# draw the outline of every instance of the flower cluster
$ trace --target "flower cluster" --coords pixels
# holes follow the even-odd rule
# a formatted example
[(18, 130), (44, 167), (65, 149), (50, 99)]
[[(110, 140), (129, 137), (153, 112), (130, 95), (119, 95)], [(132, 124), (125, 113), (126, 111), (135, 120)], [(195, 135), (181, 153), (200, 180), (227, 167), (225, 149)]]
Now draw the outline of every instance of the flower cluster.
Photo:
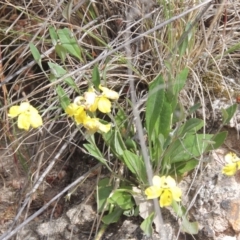
[(228, 152), (230, 153), (226, 154), (225, 159), (225, 161), (228, 163), (223, 167), (222, 172), (222, 173), (228, 176), (233, 176), (237, 171), (238, 170), (240, 169), (240, 158), (238, 158), (236, 154), (232, 152)]
[(170, 176), (164, 176), (160, 177), (158, 176), (154, 176), (152, 180), (153, 184), (153, 186), (148, 187), (145, 191), (146, 196), (147, 194), (147, 199), (152, 199), (160, 197), (159, 203), (160, 205), (160, 207), (166, 207), (171, 205), (174, 199), (176, 201), (181, 201), (181, 197), (182, 193), (180, 188), (176, 186), (176, 183), (174, 179)]
[(30, 126), (33, 128), (37, 128), (41, 126), (42, 126), (43, 122), (41, 117), (39, 114), (37, 109), (32, 106), (31, 106), (29, 102), (22, 102), (19, 107), (16, 105), (11, 107), (9, 110), (8, 116), (12, 118), (18, 117), (18, 121), (17, 121), (19, 130), (20, 129), (23, 129), (27, 131), (29, 130)]
[(99, 88), (102, 92), (101, 94), (98, 94), (94, 88), (92, 87), (86, 92), (82, 96), (78, 96), (65, 110), (68, 116), (73, 117), (77, 124), (82, 124), (90, 133), (94, 133), (98, 131), (106, 133), (110, 130), (112, 124), (102, 124), (98, 118), (93, 117), (89, 116), (96, 112), (98, 110), (103, 113), (111, 113), (111, 100), (116, 100), (119, 98), (119, 94), (116, 92), (100, 85)]

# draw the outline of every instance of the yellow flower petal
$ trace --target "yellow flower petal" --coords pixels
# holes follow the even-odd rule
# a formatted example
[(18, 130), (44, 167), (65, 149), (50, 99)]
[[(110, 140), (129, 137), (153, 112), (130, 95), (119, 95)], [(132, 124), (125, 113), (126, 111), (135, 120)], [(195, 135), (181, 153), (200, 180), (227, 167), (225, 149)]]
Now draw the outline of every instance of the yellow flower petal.
[(79, 107), (75, 113), (74, 116), (74, 118), (77, 124), (81, 124), (85, 122), (84, 121), (87, 119), (87, 115), (83, 107)]
[(12, 118), (17, 117), (20, 113), (20, 107), (18, 106), (12, 106), (9, 110), (8, 116)]
[(99, 98), (98, 103), (98, 107), (99, 111), (101, 111), (103, 113), (110, 113), (111, 111), (111, 102), (107, 98), (102, 96), (102, 97)]
[(160, 204), (160, 207), (170, 206), (172, 203), (173, 198), (172, 193), (169, 189), (164, 189), (160, 197), (160, 202), (159, 200)]
[(174, 188), (176, 186), (176, 182), (171, 176), (167, 176), (165, 180), (165, 181), (164, 185), (168, 187), (166, 188)]
[(153, 186), (157, 186), (155, 187), (161, 188), (161, 186), (162, 178), (161, 178), (158, 176), (154, 176), (152, 180), (153, 184)]
[(81, 96), (79, 96), (75, 98), (73, 103), (79, 106), (83, 104), (82, 103), (84, 100), (85, 99)]
[(111, 128), (111, 124), (103, 124), (99, 122), (100, 123), (99, 128), (100, 131), (105, 133), (109, 132)]
[(160, 197), (159, 203), (161, 207), (169, 206), (171, 205), (173, 200), (177, 201), (181, 201), (181, 198), (182, 192), (180, 188), (176, 186), (176, 181), (170, 176), (164, 176), (160, 177), (158, 176), (154, 176), (152, 180), (153, 182), (153, 186), (151, 186), (145, 190), (145, 194), (146, 194), (148, 199), (152, 199), (155, 198)]
[(36, 128), (42, 125), (43, 124), (41, 116), (38, 114), (38, 110), (32, 106), (31, 106), (29, 102), (23, 102), (19, 105), (21, 106), (14, 106), (10, 108), (8, 116), (10, 117), (14, 117), (18, 116), (18, 127), (19, 129), (23, 129), (28, 131), (31, 125), (34, 128)]
[(37, 113), (36, 114), (35, 112), (31, 114), (29, 120), (31, 127), (36, 128), (37, 128), (43, 125), (42, 117)]
[(113, 100), (117, 100), (119, 98), (119, 94), (115, 91), (112, 90), (105, 87), (103, 87), (100, 85), (99, 84), (99, 89), (103, 92), (102, 94), (107, 98)]
[(86, 92), (84, 93), (85, 105), (87, 109), (91, 107), (93, 105), (97, 103), (95, 103), (96, 97), (96, 96), (95, 92)]
[(98, 104), (99, 98), (95, 98), (95, 102), (87, 109), (92, 112), (96, 112), (97, 108), (98, 108)]
[(182, 193), (181, 189), (178, 187), (173, 187), (172, 189), (171, 187), (172, 196), (175, 201), (181, 201), (181, 197)]
[(31, 114), (38, 114), (38, 110), (37, 109), (30, 105), (28, 109), (28, 112)]
[(235, 153), (231, 152), (229, 152), (229, 153), (225, 155), (225, 160), (227, 163), (231, 163), (235, 162), (240, 161), (240, 160)]
[(98, 131), (100, 123), (99, 122), (97, 118), (91, 118), (89, 117), (85, 119), (83, 123), (83, 125), (89, 132), (94, 133), (97, 131)]
[(163, 189), (159, 188), (155, 186), (152, 186), (148, 187), (145, 191), (146, 196), (147, 194), (147, 199), (153, 199), (159, 197), (162, 193)]
[(240, 161), (239, 161), (235, 163), (237, 164), (237, 170), (239, 170), (240, 168)]
[(79, 106), (77, 104), (73, 103), (72, 103), (68, 105), (65, 110), (66, 114), (68, 114), (70, 117), (75, 115), (77, 110), (78, 110)]
[(22, 113), (28, 111), (30, 107), (30, 103), (28, 102), (22, 102), (19, 107), (19, 111)]
[(238, 165), (237, 163), (231, 163), (227, 164), (223, 167), (222, 172), (224, 174), (228, 176), (232, 176), (236, 173)]
[(78, 106), (77, 109), (76, 109), (74, 114), (75, 116), (80, 115), (86, 113), (84, 107), (82, 106)]
[(19, 129), (23, 129), (27, 131), (29, 130), (30, 126), (30, 114), (28, 113), (21, 113), (18, 118), (18, 127)]

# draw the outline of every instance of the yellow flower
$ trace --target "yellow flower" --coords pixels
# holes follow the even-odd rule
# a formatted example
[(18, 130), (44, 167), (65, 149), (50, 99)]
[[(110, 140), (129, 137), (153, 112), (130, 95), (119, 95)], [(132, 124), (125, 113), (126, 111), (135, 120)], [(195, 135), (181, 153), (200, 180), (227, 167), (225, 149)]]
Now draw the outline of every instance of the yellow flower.
[(173, 200), (177, 201), (181, 201), (181, 195), (182, 193), (180, 188), (176, 186), (176, 183), (174, 179), (170, 176), (164, 176), (160, 177), (158, 176), (154, 176), (152, 182), (153, 180), (153, 186), (151, 186), (145, 190), (145, 194), (147, 195), (147, 199), (152, 199), (160, 197), (160, 199), (159, 203), (161, 207), (169, 206), (172, 204)]
[(237, 171), (238, 170), (240, 169), (240, 158), (238, 158), (236, 154), (232, 152), (228, 152), (230, 153), (226, 154), (225, 159), (225, 161), (228, 163), (223, 167), (222, 172), (222, 173), (228, 176), (233, 176)]
[(111, 111), (111, 103), (109, 99), (113, 100), (117, 100), (119, 97), (118, 93), (105, 87), (102, 87), (100, 84), (99, 89), (101, 89), (102, 93), (101, 95), (97, 95), (95, 90), (93, 87), (89, 88), (87, 92), (84, 93), (84, 97), (80, 97), (76, 98), (76, 101), (74, 101), (75, 104), (84, 106), (86, 110), (88, 110), (92, 112), (96, 112), (97, 108), (100, 112), (105, 113), (110, 113)]
[(103, 113), (110, 113), (111, 111), (111, 103), (109, 99), (103, 96), (100, 96), (98, 99), (97, 106), (98, 110)]
[(71, 117), (75, 115), (80, 106), (76, 105), (78, 104), (72, 103), (68, 105), (65, 110), (66, 114), (67, 114)]
[(105, 113), (110, 113), (111, 109), (111, 103), (109, 99), (105, 96), (103, 95), (97, 96), (95, 92), (94, 92), (92, 87), (89, 91), (84, 93), (84, 97), (85, 101), (84, 105), (86, 109), (92, 112), (94, 112), (98, 109), (100, 112)]
[(77, 124), (82, 124), (85, 120), (87, 117), (87, 116), (86, 112), (82, 106), (81, 106), (76, 112), (74, 116), (74, 118)]
[(73, 116), (75, 121), (76, 121), (77, 124), (82, 124), (87, 117), (87, 115), (83, 106), (80, 106), (74, 103), (71, 103), (65, 110), (65, 111), (68, 115), (72, 117)]
[(98, 131), (99, 129), (102, 132), (107, 133), (111, 128), (111, 124), (106, 124), (106, 125), (101, 123), (98, 118), (92, 118), (88, 117), (84, 120), (83, 125), (90, 133), (94, 133)]
[(41, 117), (36, 109), (27, 102), (24, 102), (19, 105), (21, 106), (12, 106), (9, 110), (8, 116), (12, 118), (17, 117), (18, 117), (18, 127), (19, 129), (23, 129), (27, 131), (29, 130), (30, 126), (34, 128), (39, 128), (37, 127), (42, 126), (43, 122)]
[(87, 110), (92, 111), (90, 112), (95, 112), (97, 110), (98, 104), (98, 99), (96, 93), (91, 91), (87, 91), (89, 92), (85, 92), (84, 95), (85, 102), (84, 104)]
[(79, 105), (77, 106), (82, 106), (84, 101), (85, 101), (84, 97), (80, 96), (77, 96), (74, 100), (74, 104)]
[(109, 99), (113, 100), (117, 100), (119, 98), (119, 94), (115, 91), (112, 90), (105, 87), (103, 87), (100, 85), (99, 84), (99, 89), (103, 92), (102, 95)]
[(104, 124), (100, 123), (99, 128), (100, 131), (105, 133), (109, 132), (111, 128), (111, 124), (110, 123), (106, 124)]
[(17, 117), (20, 113), (20, 107), (18, 106), (12, 106), (9, 110), (8, 116), (12, 118)]

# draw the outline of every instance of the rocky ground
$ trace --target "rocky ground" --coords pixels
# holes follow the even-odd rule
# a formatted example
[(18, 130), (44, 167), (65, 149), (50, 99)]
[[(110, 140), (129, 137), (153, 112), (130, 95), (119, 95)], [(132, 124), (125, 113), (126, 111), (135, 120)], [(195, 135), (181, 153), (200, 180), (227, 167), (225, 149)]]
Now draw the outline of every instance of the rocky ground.
[[(224, 161), (224, 156), (228, 151), (233, 150), (239, 152), (239, 141), (237, 131), (233, 128), (225, 128), (230, 133), (225, 145), (219, 149), (206, 156), (202, 159), (203, 163), (203, 168), (197, 169), (182, 180), (180, 185), (184, 192), (183, 203), (188, 207), (189, 215), (192, 221), (197, 221), (200, 229), (199, 234), (192, 236), (184, 234), (178, 232), (180, 222), (166, 209), (163, 210), (163, 217), (165, 221), (165, 228), (168, 235), (169, 239), (194, 239), (235, 240), (240, 239), (239, 233), (240, 231), (240, 175), (238, 174), (234, 177), (227, 177), (221, 174), (221, 168)], [(66, 194), (57, 201), (53, 202), (49, 208), (17, 232), (17, 239), (28, 239), (32, 240), (43, 239), (76, 239), (95, 239), (96, 230), (99, 228), (98, 221), (99, 217), (96, 212), (95, 191), (96, 179), (105, 175), (97, 169), (94, 173), (76, 188), (70, 199), (66, 199)], [(86, 172), (97, 163), (94, 159), (81, 157), (82, 161), (73, 161), (63, 166), (61, 161), (48, 176), (38, 191), (38, 195), (33, 198), (29, 206), (28, 216), (33, 214), (70, 183)], [(0, 184), (1, 182), (1, 214), (0, 218), (1, 222), (0, 231), (4, 234), (11, 225), (18, 209), (15, 199), (20, 196), (24, 183), (24, 177), (20, 178), (23, 182), (16, 180), (16, 168), (20, 177), (22, 173), (19, 167), (17, 168), (13, 161), (12, 156), (7, 157), (6, 150), (2, 150), (0, 161), (2, 166)], [(117, 224), (110, 225), (101, 239), (127, 239), (131, 240), (156, 239), (162, 239), (156, 234), (151, 238), (145, 237), (140, 228), (141, 219), (137, 217), (131, 218), (123, 218), (121, 222)], [(24, 220), (25, 215), (21, 214), (20, 223)], [(5, 239), (2, 234), (1, 239)]]

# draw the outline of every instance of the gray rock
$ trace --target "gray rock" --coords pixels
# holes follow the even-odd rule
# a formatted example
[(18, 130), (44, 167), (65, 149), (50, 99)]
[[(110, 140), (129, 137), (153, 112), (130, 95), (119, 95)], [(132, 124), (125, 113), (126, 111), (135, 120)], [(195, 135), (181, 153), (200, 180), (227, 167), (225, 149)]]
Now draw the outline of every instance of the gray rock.
[(66, 227), (68, 223), (67, 219), (65, 218), (58, 218), (60, 219), (50, 221), (45, 223), (40, 224), (37, 228), (37, 231), (40, 236), (44, 236), (49, 235), (49, 236), (54, 235), (60, 233), (62, 233)]

